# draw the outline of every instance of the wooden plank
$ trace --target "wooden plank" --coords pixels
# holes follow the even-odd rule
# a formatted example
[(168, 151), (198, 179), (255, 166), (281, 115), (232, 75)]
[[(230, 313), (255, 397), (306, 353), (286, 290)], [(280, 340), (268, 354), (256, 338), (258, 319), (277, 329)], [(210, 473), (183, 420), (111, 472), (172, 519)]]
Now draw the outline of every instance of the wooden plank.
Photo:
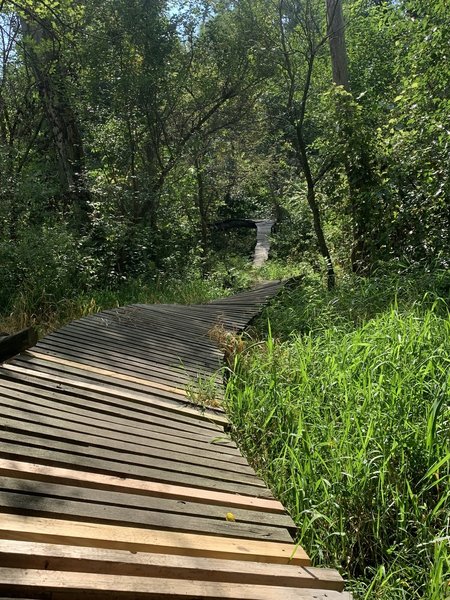
[[(214, 355), (220, 356), (218, 349), (213, 346), (208, 338), (207, 333), (212, 324), (211, 316), (198, 313), (202, 318), (194, 317), (187, 307), (183, 307), (180, 312), (172, 312), (169, 306), (162, 311), (146, 305), (145, 307), (132, 307), (134, 312), (131, 318), (122, 319), (121, 315), (107, 313), (101, 321), (97, 320), (97, 329), (101, 323), (101, 329), (109, 331), (112, 327), (120, 335), (136, 334), (142, 330), (146, 335), (142, 338), (137, 338), (137, 344), (141, 339), (143, 344), (155, 335), (164, 335), (184, 343), (193, 338), (196, 343), (206, 347), (213, 348)], [(93, 326), (91, 321), (88, 326)]]
[[(126, 460), (131, 459), (132, 455), (141, 456), (145, 459), (145, 464), (154, 464), (164, 469), (171, 463), (180, 464), (182, 469), (188, 469), (195, 474), (198, 467), (213, 469), (220, 473), (229, 471), (243, 480), (245, 474), (245, 482), (253, 481), (255, 477), (254, 471), (248, 464), (219, 460), (219, 452), (213, 452), (205, 458), (192, 448), (181, 451), (175, 444), (171, 446), (162, 442), (157, 445), (151, 443), (151, 439), (137, 440), (122, 434), (115, 434), (105, 435), (105, 430), (78, 422), (69, 423), (60, 419), (55, 419), (42, 414), (38, 417), (31, 415), (17, 411), (5, 407), (3, 411), (2, 426), (5, 431), (29, 434), (41, 438), (61, 439), (70, 443), (87, 445), (100, 450), (94, 452), (101, 457), (103, 453), (102, 448), (107, 450), (113, 447), (115, 452), (121, 452)], [(177, 465), (173, 470), (179, 470)]]
[(228, 424), (227, 419), (220, 415), (213, 414), (206, 410), (202, 411), (184, 405), (176, 405), (162, 399), (143, 395), (122, 390), (112, 389), (108, 387), (53, 375), (7, 363), (2, 368), (12, 372), (32, 376), (49, 381), (56, 385), (67, 385), (86, 390), (90, 390), (104, 394), (109, 394), (118, 397), (120, 397), (140, 403), (160, 407), (170, 412), (174, 412), (182, 414), (190, 415), (196, 418), (223, 426)]
[[(126, 345), (132, 350), (150, 351), (157, 355), (170, 356), (174, 360), (180, 360), (180, 356), (185, 356), (186, 363), (198, 364), (200, 356), (204, 365), (211, 365), (220, 358), (220, 351), (210, 341), (207, 336), (208, 325), (206, 323), (203, 330), (196, 330), (192, 328), (191, 323), (185, 318), (177, 322), (172, 317), (161, 313), (161, 319), (151, 319), (143, 318), (131, 324), (118, 323), (114, 320), (105, 320), (75, 321), (60, 330), (51, 334), (40, 343), (67, 336), (76, 335), (77, 332), (92, 332), (106, 339), (112, 339), (120, 345)], [(189, 356), (189, 350), (193, 346), (197, 352), (194, 356)]]
[(141, 480), (123, 477), (118, 477), (98, 473), (61, 468), (48, 465), (19, 461), (0, 459), (0, 473), (5, 476), (23, 478), (36, 479), (64, 484), (74, 484), (88, 487), (118, 491), (124, 491), (128, 493), (147, 495), (160, 498), (174, 499), (182, 502), (193, 501), (197, 503), (211, 504), (230, 507), (232, 509), (247, 509), (257, 511), (279, 513), (286, 513), (283, 505), (276, 500), (215, 491), (198, 488), (177, 486), (172, 484), (165, 484), (149, 480)]
[[(114, 420), (117, 412), (116, 421), (127, 424), (135, 428), (152, 432), (159, 432), (176, 437), (186, 438), (186, 435), (203, 443), (220, 445), (226, 451), (233, 455), (238, 452), (234, 443), (226, 436), (221, 428), (214, 426), (214, 424), (197, 419), (193, 416), (170, 412), (155, 407), (138, 404), (106, 395), (104, 401), (96, 393), (92, 393), (85, 390), (79, 391), (79, 399), (73, 395), (74, 390), (69, 390), (65, 397), (58, 398), (62, 410), (71, 409), (79, 410), (79, 407), (85, 405), (89, 411), (96, 411), (98, 419), (107, 420)], [(32, 390), (32, 396), (27, 394), (27, 401), (38, 403), (43, 400), (42, 396), (47, 390)], [(12, 390), (2, 391), (3, 396), (11, 396)], [(39, 383), (43, 381), (36, 379)]]
[(235, 560), (248, 560), (262, 562), (310, 566), (309, 558), (301, 547), (279, 542), (247, 540), (204, 535), (162, 531), (129, 527), (123, 527), (92, 523), (85, 523), (26, 516), (5, 514), (0, 521), (0, 539), (15, 540), (127, 550), (131, 552), (151, 552), (187, 556), (199, 556)]
[(69, 546), (58, 546), (46, 544), (0, 540), (0, 564), (4, 567), (29, 568), (56, 571), (74, 571), (78, 572), (167, 578), (183, 580), (222, 581), (229, 583), (244, 583), (248, 585), (280, 585), (297, 588), (324, 589), (342, 591), (344, 586), (343, 580), (336, 570), (287, 565), (183, 556), (143, 553), (134, 554), (118, 550)]
[[(84, 342), (84, 351), (95, 352), (95, 357), (112, 361), (122, 360), (126, 354), (127, 362), (130, 368), (136, 367), (140, 369), (144, 369), (147, 376), (152, 377), (153, 380), (172, 385), (175, 383), (175, 387), (185, 386), (189, 382), (195, 377), (194, 372), (189, 372), (181, 366), (167, 366), (161, 363), (149, 362), (149, 355), (145, 356), (145, 351), (139, 354), (135, 348), (122, 346), (113, 339), (101, 337), (94, 330), (92, 339), (82, 332), (78, 332), (76, 336), (72, 333), (66, 340), (67, 344), (73, 339), (76, 343)], [(37, 345), (36, 350), (43, 354), (56, 353), (64, 355), (64, 351), (44, 345)]]
[(197, 600), (201, 598), (212, 600), (226, 599), (231, 600), (299, 600), (343, 600), (340, 592), (307, 588), (299, 589), (277, 586), (252, 585), (205, 581), (183, 581), (181, 586), (178, 580), (159, 578), (123, 576), (105, 574), (77, 573), (27, 569), (23, 570), (0, 568), (0, 589), (15, 590), (25, 593), (50, 592), (53, 600), (79, 598), (81, 594), (88, 594), (88, 597), (97, 600), (114, 600), (125, 599), (139, 600), (168, 598), (190, 600)]
[(157, 531), (201, 534), (246, 540), (267, 540), (288, 543), (292, 542), (292, 538), (286, 529), (258, 523), (248, 523), (237, 521), (227, 521), (225, 511), (221, 520), (203, 516), (182, 515), (173, 513), (85, 501), (79, 501), (14, 491), (0, 491), (0, 510), (3, 515), (8, 514), (32, 516), (56, 519), (68, 519), (74, 522), (106, 523), (111, 525), (140, 527)]
[[(232, 507), (226, 504), (216, 505), (195, 502), (192, 498), (182, 501), (178, 498), (163, 498), (147, 495), (129, 493), (125, 487), (119, 492), (96, 488), (64, 484), (27, 478), (16, 477), (4, 477), (0, 475), (0, 490), (72, 501), (84, 502), (128, 508), (132, 508), (191, 517), (198, 517), (217, 520), (222, 523), (226, 518), (226, 514), (232, 510), (236, 523), (256, 524), (273, 527), (280, 527), (284, 529), (294, 529), (294, 523), (287, 514), (264, 512)], [(287, 539), (292, 542), (292, 537)]]
[(225, 454), (219, 451), (209, 440), (174, 437), (173, 435), (141, 430), (99, 419), (95, 412), (81, 409), (71, 411), (63, 410), (58, 404), (43, 400), (34, 404), (28, 398), (25, 402), (20, 395), (16, 395), (17, 400), (10, 399), (2, 393), (0, 400), (4, 416), (10, 418), (35, 424), (39, 422), (41, 426), (45, 423), (71, 431), (81, 431), (92, 434), (111, 441), (127, 442), (137, 447), (141, 447), (144, 453), (147, 448), (158, 449), (165, 453), (186, 454), (190, 456), (194, 453), (198, 457), (220, 463), (231, 464), (235, 468), (249, 469), (247, 461), (236, 452), (236, 454)]
[[(134, 404), (125, 400), (112, 398), (84, 390), (71, 389), (68, 387), (58, 386), (60, 393), (52, 392), (52, 383), (16, 374), (21, 379), (7, 379), (0, 377), (0, 404), (8, 404), (11, 398), (25, 401), (29, 407), (36, 406), (53, 407), (69, 414), (84, 415), (91, 419), (116, 427), (138, 436), (152, 436), (182, 445), (198, 447), (205, 446), (220, 447), (221, 453), (229, 455), (239, 462), (242, 458), (234, 443), (221, 429), (203, 421), (191, 418), (187, 419), (175, 413), (167, 413), (163, 410), (153, 408)], [(32, 388), (21, 385), (24, 381), (31, 384)], [(42, 390), (38, 385), (44, 385)]]
[[(127, 331), (125, 335), (120, 336), (120, 340), (115, 339), (109, 332), (113, 329), (109, 327), (105, 329), (90, 328), (90, 332), (95, 335), (100, 343), (110, 340), (120, 348), (123, 354), (132, 356), (136, 352), (145, 353), (154, 360), (158, 359), (161, 364), (174, 365), (180, 365), (184, 368), (188, 367), (194, 372), (200, 367), (211, 373), (220, 368), (221, 353), (212, 352), (207, 346), (207, 340), (203, 346), (196, 346), (193, 342), (189, 348), (187, 344), (183, 347), (172, 342), (170, 336), (160, 336), (160, 339), (154, 339), (154, 335), (143, 339), (144, 331), (134, 336)], [(63, 335), (56, 333), (52, 334), (45, 338), (37, 345), (38, 349), (43, 348), (65, 350), (69, 350), (75, 347), (81, 350), (80, 354), (84, 356), (83, 352), (89, 352), (91, 356), (97, 352), (97, 346), (91, 337), (91, 348), (88, 343), (89, 337), (80, 331), (78, 336), (74, 331), (65, 331)], [(127, 361), (122, 367), (128, 368)], [(190, 336), (195, 340), (192, 331)], [(141, 342), (138, 346), (137, 341)], [(79, 340), (82, 335), (83, 339)]]
[[(184, 323), (194, 323), (200, 330), (205, 331), (212, 325), (211, 321), (211, 317), (216, 318), (221, 316), (221, 309), (208, 313), (201, 310), (194, 313), (191, 309), (193, 305), (179, 305), (175, 304), (167, 305), (154, 305), (134, 304), (130, 308), (140, 310), (140, 315), (145, 315), (150, 320), (157, 319), (164, 320), (167, 324), (169, 316), (179, 322)], [(120, 319), (122, 315), (108, 311), (104, 312), (112, 319), (116, 318)]]
[[(106, 387), (112, 384), (108, 384), (105, 379), (97, 375), (80, 370), (55, 364), (52, 365), (45, 361), (41, 361), (35, 358), (27, 357), (26, 354), (22, 354), (4, 364), (14, 364), (19, 366), (23, 366), (27, 368), (33, 368), (36, 364), (42, 372), (50, 368), (54, 371), (60, 371), (64, 376), (68, 376), (83, 380), (88, 380), (97, 381)], [(148, 388), (134, 384), (116, 381), (116, 386), (145, 394), (148, 393)], [(201, 372), (198, 368), (192, 375), (190, 381), (195, 380), (202, 377), (211, 378), (210, 372)], [(39, 346), (39, 351), (44, 354), (54, 354), (51, 349), (41, 348)], [(154, 362), (150, 356), (149, 363), (152, 367), (159, 369), (160, 364)], [(176, 374), (178, 367), (173, 367)], [(188, 371), (183, 369), (184, 373)], [(164, 396), (160, 392), (159, 395)]]
[[(220, 388), (217, 384), (217, 377), (218, 369), (213, 370), (210, 375), (204, 376), (197, 372), (190, 377), (184, 377), (180, 382), (182, 387), (176, 385), (176, 370), (171, 377), (159, 377), (157, 368), (149, 370), (146, 366), (133, 364), (132, 360), (129, 356), (130, 350), (124, 347), (122, 354), (118, 354), (114, 357), (101, 352), (97, 347), (93, 349), (80, 342), (74, 344), (72, 339), (67, 339), (64, 347), (58, 348), (53, 345), (37, 346), (33, 354), (29, 353), (25, 355), (33, 360), (48, 361), (64, 365), (64, 370), (75, 374), (76, 370), (85, 375), (87, 371), (103, 377), (102, 373), (105, 369), (110, 373), (115, 373), (114, 378), (129, 382), (134, 386), (145, 390), (149, 387), (164, 390), (164, 395), (159, 392), (153, 392), (179, 401), (181, 392), (184, 396), (183, 401), (191, 401), (186, 386), (195, 386), (198, 380), (206, 380), (218, 401), (223, 395), (221, 390), (224, 381), (219, 382)], [(214, 411), (223, 413), (223, 409), (219, 406), (215, 406)]]
[[(107, 336), (103, 335), (103, 331), (98, 329), (79, 327), (70, 332), (70, 339), (74, 339), (79, 341), (83, 341), (86, 349), (95, 348), (96, 352), (98, 356), (106, 356), (112, 359), (119, 358), (123, 360), (124, 352), (127, 356), (127, 363), (131, 366), (135, 365), (141, 368), (145, 368), (147, 373), (163, 381), (178, 381), (185, 385), (188, 382), (192, 381), (198, 374), (198, 369), (190, 370), (186, 369), (185, 365), (179, 365), (171, 366), (160, 363), (153, 363), (149, 362), (149, 355), (148, 351), (137, 347), (134, 344), (130, 346), (120, 341), (119, 337), (107, 330)], [(51, 352), (42, 345), (38, 345), (39, 351), (44, 353)], [(58, 332), (64, 332), (66, 327)], [(51, 339), (54, 339), (55, 334), (52, 334)], [(50, 339), (50, 336), (44, 339)]]
[[(227, 306), (192, 305), (187, 307), (176, 305), (172, 305), (159, 312), (169, 318), (188, 319), (195, 318), (203, 322), (205, 326), (210, 327), (221, 322), (225, 324), (233, 324), (236, 320), (245, 324), (246, 319), (243, 314), (234, 314), (233, 309)], [(252, 309), (245, 312), (259, 312)]]
[(101, 386), (103, 390), (110, 390), (116, 393), (121, 390), (144, 398), (157, 398), (164, 401), (167, 405), (180, 406), (180, 405), (193, 408), (198, 414), (202, 413), (223, 416), (217, 409), (201, 405), (202, 404), (194, 402), (189, 398), (175, 397), (169, 393), (156, 390), (157, 389), (150, 390), (148, 386), (142, 386), (138, 384), (125, 381), (108, 378), (107, 379), (100, 375), (80, 369), (65, 366), (34, 358), (28, 358), (22, 354), (9, 363), (5, 363), (33, 370), (39, 373), (43, 373), (82, 382), (89, 384)]
[[(92, 330), (96, 333), (100, 332), (105, 339), (109, 336), (119, 343), (128, 344), (132, 339), (134, 347), (143, 349), (163, 343), (168, 342), (172, 348), (178, 348), (183, 351), (193, 346), (207, 356), (220, 358), (220, 351), (212, 344), (207, 335), (209, 323), (195, 326), (192, 321), (172, 316), (168, 317), (163, 313), (141, 313), (133, 321), (122, 323), (113, 319), (82, 321), (75, 321), (58, 331), (64, 334), (68, 333), (72, 334), (82, 331), (88, 333)], [(59, 333), (54, 331), (51, 337)]]
[(22, 330), (14, 334), (0, 337), (0, 363), (35, 345), (38, 340), (37, 331), (31, 327)]
[(74, 448), (73, 445), (52, 441), (52, 447), (45, 446), (45, 440), (33, 439), (39, 446), (14, 443), (17, 434), (4, 433), (3, 438), (14, 440), (10, 442), (1, 442), (0, 447), (0, 456), (5, 459), (22, 461), (24, 457), (33, 462), (68, 468), (77, 468), (81, 470), (90, 470), (118, 477), (130, 477), (134, 479), (142, 479), (180, 486), (193, 487), (265, 498), (271, 498), (271, 492), (264, 487), (219, 479), (215, 479), (213, 470), (209, 476), (194, 475), (180, 471), (163, 470), (159, 468), (116, 461), (104, 458), (98, 458), (92, 455), (88, 447), (81, 447)]
[[(214, 480), (221, 483), (225, 488), (229, 485), (245, 485), (250, 486), (256, 490), (265, 486), (262, 480), (258, 479), (254, 473), (241, 473), (238, 469), (231, 471), (216, 466), (208, 467), (206, 460), (204, 464), (193, 464), (170, 459), (156, 458), (148, 453), (144, 454), (123, 450), (116, 444), (113, 450), (110, 444), (102, 444), (95, 441), (95, 436), (81, 436), (71, 435), (64, 431), (49, 432), (47, 428), (36, 426), (33, 431), (26, 427), (18, 427), (12, 431), (2, 431), (1, 435), (2, 441), (10, 442), (15, 445), (20, 445), (24, 447), (23, 451), (32, 452), (31, 447), (43, 450), (47, 448), (52, 451), (58, 451), (73, 455), (73, 460), (77, 462), (79, 456), (95, 459), (112, 463), (119, 468), (123, 465), (132, 472), (134, 468), (148, 472), (150, 477), (161, 480), (177, 482), (193, 483), (196, 478), (203, 481)], [(36, 429), (40, 435), (35, 434)]]
[(79, 362), (71, 361), (55, 356), (44, 354), (34, 351), (28, 351), (26, 355), (36, 358), (83, 370), (85, 370), (96, 374), (115, 379), (123, 380), (128, 382), (137, 383), (142, 386), (147, 386), (152, 389), (161, 390), (179, 396), (186, 397), (188, 393), (183, 389), (169, 386), (129, 375), (125, 375), (116, 371), (112, 371), (105, 369), (90, 366)]
[(64, 441), (88, 445), (93, 448), (108, 449), (112, 447), (117, 451), (124, 453), (124, 457), (133, 454), (144, 456), (163, 468), (169, 462), (188, 465), (183, 468), (189, 469), (193, 466), (207, 467), (209, 469), (215, 469), (219, 472), (226, 471), (255, 477), (253, 469), (242, 460), (238, 463), (231, 460), (221, 460), (219, 452), (212, 450), (203, 457), (200, 449), (177, 447), (177, 445), (154, 440), (150, 438), (138, 440), (121, 432), (116, 433), (107, 431), (97, 425), (92, 426), (80, 421), (68, 421), (48, 416), (48, 412), (44, 415), (33, 414), (8, 408), (4, 406), (3, 411), (2, 425), (5, 431), (24, 433), (44, 438), (63, 439)]

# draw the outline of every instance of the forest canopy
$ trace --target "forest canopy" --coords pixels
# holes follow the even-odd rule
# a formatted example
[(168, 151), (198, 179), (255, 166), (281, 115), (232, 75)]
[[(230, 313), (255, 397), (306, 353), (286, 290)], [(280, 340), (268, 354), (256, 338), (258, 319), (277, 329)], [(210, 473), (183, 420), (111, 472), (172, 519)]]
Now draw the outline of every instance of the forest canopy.
[[(0, 93), (0, 248), (1, 306), (10, 311), (21, 290), (32, 290), (38, 299), (119, 284), (124, 280), (153, 277), (160, 272), (182, 277), (189, 268), (206, 275), (213, 269), (210, 225), (219, 219), (270, 215), (278, 220), (276, 255), (282, 260), (307, 261), (326, 272), (329, 287), (334, 286), (336, 269), (367, 275), (385, 263), (424, 267), (447, 266), (449, 237), (450, 17), (445, 0), (343, 0), (341, 22), (335, 21), (342, 4), (333, 0), (76, 0), (4, 0), (0, 2), (1, 58)], [(345, 75), (336, 74), (335, 38), (345, 65)]]

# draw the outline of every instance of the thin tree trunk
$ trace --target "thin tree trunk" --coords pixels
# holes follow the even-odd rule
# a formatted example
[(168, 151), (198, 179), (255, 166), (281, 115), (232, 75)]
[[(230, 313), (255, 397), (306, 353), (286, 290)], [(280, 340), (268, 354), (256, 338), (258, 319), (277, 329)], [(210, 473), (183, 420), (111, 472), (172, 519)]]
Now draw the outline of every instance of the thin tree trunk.
[[(284, 65), (288, 78), (289, 83), (287, 103), (287, 112), (292, 115), (289, 125), (295, 132), (292, 140), (298, 162), (307, 184), (307, 199), (313, 218), (313, 222), (319, 250), (326, 263), (327, 277), (327, 286), (329, 290), (335, 288), (336, 280), (333, 264), (323, 230), (320, 211), (316, 196), (316, 181), (312, 174), (308, 154), (307, 146), (303, 135), (307, 104), (310, 92), (314, 63), (318, 46), (314, 47), (312, 40), (310, 40), (307, 68), (300, 105), (298, 110), (295, 105), (295, 90), (297, 86), (296, 76), (291, 59), (291, 50), (288, 45), (285, 29), (283, 14), (284, 2), (280, 0), (278, 7), (279, 24)], [(326, 36), (319, 44), (326, 43)]]
[(316, 198), (315, 185), (310, 166), (306, 146), (301, 129), (297, 126), (297, 149), (298, 151), (303, 173), (305, 177), (307, 185), (307, 200), (313, 216), (313, 222), (320, 253), (325, 260), (327, 272), (327, 286), (329, 290), (335, 288), (336, 280), (332, 259), (326, 241), (323, 230), (319, 206)]
[(50, 25), (45, 29), (39, 24), (22, 19), (21, 23), (24, 36), (26, 55), (34, 76), (47, 120), (51, 130), (58, 163), (61, 184), (67, 204), (72, 206), (75, 210), (77, 220), (82, 224), (86, 221), (90, 197), (85, 178), (85, 159), (82, 139), (78, 123), (67, 93), (66, 84), (59, 53), (56, 49), (57, 40), (53, 39)]
[(195, 164), (197, 184), (197, 203), (199, 210), (200, 224), (201, 232), (202, 254), (203, 259), (205, 260), (208, 253), (208, 233), (207, 210), (205, 196), (204, 183), (201, 165), (197, 156), (195, 159)]
[[(368, 173), (364, 172), (362, 167), (351, 163), (347, 158), (344, 163), (348, 184), (352, 218), (353, 242), (351, 253), (352, 271), (363, 276), (368, 273), (370, 262), (366, 246), (368, 214), (365, 208), (363, 195), (361, 189), (361, 183), (369, 178)], [(348, 72), (348, 60), (345, 39), (345, 25), (342, 8), (342, 0), (327, 0), (327, 10), (328, 32), (332, 66), (333, 80), (336, 85), (341, 86), (350, 93), (350, 84)], [(348, 139), (351, 139), (352, 123), (349, 123)]]

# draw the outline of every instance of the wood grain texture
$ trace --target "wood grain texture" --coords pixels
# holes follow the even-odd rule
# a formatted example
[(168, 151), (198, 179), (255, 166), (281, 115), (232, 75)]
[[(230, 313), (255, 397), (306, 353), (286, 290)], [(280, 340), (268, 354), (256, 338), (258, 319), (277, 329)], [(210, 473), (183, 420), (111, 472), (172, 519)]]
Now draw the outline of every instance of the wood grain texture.
[(179, 486), (159, 483), (154, 481), (117, 477), (85, 471), (79, 471), (41, 464), (0, 459), (0, 473), (4, 476), (33, 479), (64, 484), (76, 483), (87, 488), (104, 489), (116, 491), (125, 491), (130, 493), (177, 500), (184, 502), (191, 500), (199, 503), (219, 505), (225, 507), (246, 509), (268, 513), (285, 513), (284, 507), (279, 501), (235, 494), (230, 494), (197, 488)]
[(225, 510), (221, 519), (208, 517), (204, 515), (177, 514), (169, 511), (154, 510), (143, 508), (125, 507), (112, 504), (104, 504), (98, 501), (89, 501), (85, 498), (74, 499), (51, 497), (52, 495), (28, 494), (21, 490), (20, 492), (0, 491), (0, 509), (3, 514), (9, 514), (42, 517), (56, 519), (69, 519), (74, 522), (82, 522), (101, 523), (126, 527), (138, 527), (158, 531), (200, 534), (246, 540), (267, 540), (277, 542), (289, 543), (293, 540), (285, 528), (274, 527), (269, 524), (247, 523), (238, 520), (231, 522), (227, 521)]
[(129, 375), (125, 375), (118, 372), (91, 366), (83, 363), (68, 360), (55, 356), (45, 355), (35, 351), (28, 351), (29, 356), (57, 363), (66, 366), (73, 367), (91, 372), (109, 378), (122, 380), (146, 386), (150, 388), (164, 391), (179, 396), (185, 397), (188, 393), (183, 389), (169, 386)]
[(134, 554), (119, 550), (45, 544), (4, 540), (0, 540), (0, 562), (3, 567), (14, 567), (68, 571), (122, 575), (156, 577), (185, 580), (220, 581), (231, 583), (244, 583), (250, 585), (279, 585), (281, 580), (284, 586), (299, 588), (315, 588), (339, 591), (343, 590), (343, 580), (335, 570), (287, 565), (218, 559), (139, 552)]
[(199, 556), (235, 560), (246, 560), (269, 563), (309, 566), (310, 561), (303, 549), (290, 544), (267, 541), (238, 539), (127, 527), (25, 516), (4, 514), (0, 522), (0, 539), (95, 547), (127, 550), (131, 552), (150, 552), (186, 556)]
[(55, 388), (61, 385), (67, 385), (84, 390), (98, 392), (133, 401), (137, 403), (146, 404), (153, 407), (158, 407), (170, 412), (191, 416), (198, 419), (221, 425), (228, 425), (228, 419), (211, 411), (192, 408), (188, 403), (175, 403), (169, 399), (127, 390), (116, 387), (112, 385), (103, 385), (96, 383), (89, 383), (70, 378), (43, 372), (43, 371), (26, 368), (12, 364), (5, 364), (3, 368), (12, 372), (32, 376), (52, 382)]
[(38, 339), (37, 331), (34, 328), (30, 327), (13, 334), (0, 337), (0, 363), (23, 351), (35, 345)]
[(1, 435), (5, 441), (0, 444), (0, 457), (19, 461), (25, 456), (34, 462), (48, 464), (55, 466), (90, 470), (115, 476), (125, 476), (171, 484), (215, 490), (230, 493), (253, 495), (257, 497), (271, 497), (270, 492), (263, 485), (256, 483), (252, 484), (239, 481), (233, 481), (227, 476), (222, 480), (220, 475), (215, 475), (214, 470), (206, 471), (202, 474), (194, 474), (188, 469), (180, 468), (176, 471), (176, 465), (166, 470), (159, 468), (158, 464), (152, 463), (145, 464), (145, 456), (138, 461), (126, 462), (120, 453), (103, 453), (100, 458), (91, 451), (88, 446), (79, 446), (61, 441), (34, 438), (6, 432)]
[[(19, 478), (15, 477), (8, 477), (0, 476), (0, 491), (12, 492), (36, 496), (36, 504), (40, 505), (41, 499), (51, 498), (81, 502), (85, 502), (107, 506), (134, 509), (192, 517), (199, 517), (205, 519), (214, 519), (222, 523), (226, 520), (226, 514), (232, 510), (238, 524), (242, 523), (263, 525), (285, 529), (295, 527), (288, 514), (272, 513), (251, 510), (240, 507), (232, 507), (225, 503), (220, 504), (200, 503), (191, 498), (184, 500), (177, 498), (163, 498), (155, 496), (133, 494), (131, 490), (124, 488), (119, 492), (115, 491), (89, 487), (82, 485), (71, 485), (27, 478)], [(232, 526), (226, 525), (228, 529), (233, 530)]]
[(129, 599), (138, 600), (152, 598), (180, 598), (192, 600), (204, 599), (256, 600), (342, 600), (341, 594), (332, 590), (306, 589), (297, 589), (280, 586), (267, 586), (201, 581), (183, 581), (182, 586), (178, 580), (169, 579), (66, 572), (34, 570), (21, 570), (19, 577), (16, 569), (0, 568), (0, 589), (15, 590), (28, 593), (35, 593), (36, 589), (54, 593), (51, 598), (75, 598), (80, 594), (89, 594), (89, 598), (102, 599)]

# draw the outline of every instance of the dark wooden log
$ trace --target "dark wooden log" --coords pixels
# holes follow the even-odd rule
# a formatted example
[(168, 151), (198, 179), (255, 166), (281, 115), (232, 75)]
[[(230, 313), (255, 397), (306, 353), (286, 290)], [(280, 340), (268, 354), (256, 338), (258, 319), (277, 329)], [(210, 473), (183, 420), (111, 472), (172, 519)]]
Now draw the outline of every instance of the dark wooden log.
[(0, 362), (3, 362), (36, 344), (38, 340), (38, 336), (37, 331), (31, 327), (14, 334), (0, 337)]

